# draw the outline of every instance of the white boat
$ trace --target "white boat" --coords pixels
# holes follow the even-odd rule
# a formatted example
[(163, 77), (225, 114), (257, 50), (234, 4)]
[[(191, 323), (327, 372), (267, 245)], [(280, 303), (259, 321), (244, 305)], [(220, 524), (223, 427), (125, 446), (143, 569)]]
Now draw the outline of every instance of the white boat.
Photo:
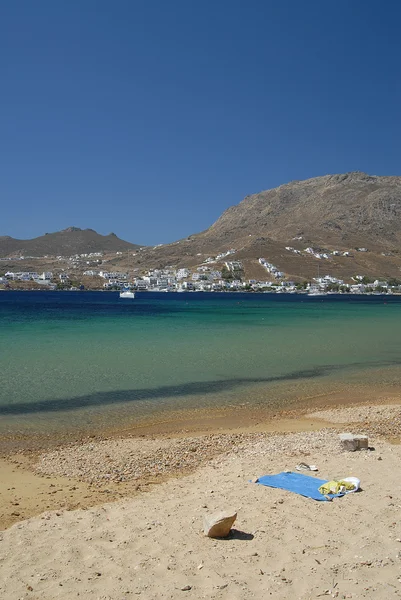
[(125, 299), (134, 299), (135, 297), (135, 293), (132, 291), (128, 289), (127, 289), (120, 292), (119, 297)]

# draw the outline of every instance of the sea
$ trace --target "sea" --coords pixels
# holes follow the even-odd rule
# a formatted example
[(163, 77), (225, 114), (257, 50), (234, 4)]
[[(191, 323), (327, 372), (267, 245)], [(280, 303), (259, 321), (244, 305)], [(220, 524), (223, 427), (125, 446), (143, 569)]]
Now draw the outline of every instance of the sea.
[(376, 296), (332, 295), (311, 297), (291, 294), (215, 293), (137, 293), (134, 300), (120, 298), (117, 292), (4, 291), (0, 294), (0, 436), (17, 436), (53, 435), (134, 427), (139, 424), (186, 412), (193, 415), (217, 409), (243, 407), (266, 409), (289, 408), (341, 393), (346, 398), (369, 396), (373, 390), (398, 393), (401, 380), (401, 296)]

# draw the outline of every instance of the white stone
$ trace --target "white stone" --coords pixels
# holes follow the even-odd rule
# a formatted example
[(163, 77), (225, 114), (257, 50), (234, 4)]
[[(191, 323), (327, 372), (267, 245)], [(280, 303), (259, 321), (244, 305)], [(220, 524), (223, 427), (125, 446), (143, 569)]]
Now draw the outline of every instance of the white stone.
[(237, 517), (237, 513), (234, 511), (223, 511), (210, 515), (205, 515), (204, 520), (204, 532), (206, 536), (214, 538), (222, 538), (228, 536), (232, 526), (235, 521)]
[(357, 435), (349, 433), (343, 433), (339, 434), (340, 442), (343, 449), (351, 452), (362, 449), (368, 449), (368, 435)]

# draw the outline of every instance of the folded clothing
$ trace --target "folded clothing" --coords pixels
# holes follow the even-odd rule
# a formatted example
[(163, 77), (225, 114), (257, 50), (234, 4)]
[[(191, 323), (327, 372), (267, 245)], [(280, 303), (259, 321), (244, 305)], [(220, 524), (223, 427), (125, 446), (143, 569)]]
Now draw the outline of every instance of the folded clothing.
[(324, 495), (329, 494), (347, 493), (354, 492), (359, 488), (360, 483), (358, 479), (353, 477), (337, 480), (329, 481), (318, 488), (319, 492)]

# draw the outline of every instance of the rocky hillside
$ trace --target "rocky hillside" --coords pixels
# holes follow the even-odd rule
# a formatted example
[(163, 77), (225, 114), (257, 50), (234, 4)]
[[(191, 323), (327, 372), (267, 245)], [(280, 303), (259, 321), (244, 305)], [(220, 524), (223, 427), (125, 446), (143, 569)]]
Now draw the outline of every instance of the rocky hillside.
[(288, 243), (300, 235), (304, 239), (320, 245), (359, 246), (393, 248), (401, 246), (401, 177), (375, 177), (357, 171), (348, 174), (323, 176), (303, 181), (295, 181), (285, 185), (247, 197), (236, 206), (229, 208), (202, 236), (209, 239), (217, 239), (233, 242), (242, 239), (250, 234), (268, 237), (279, 242)]
[(0, 237), (0, 257), (18, 255), (41, 257), (48, 255), (51, 256), (70, 256), (76, 254), (95, 252), (110, 252), (139, 249), (139, 246), (123, 240), (119, 239), (114, 233), (104, 236), (91, 229), (82, 229), (75, 227), (70, 227), (61, 231), (53, 233), (48, 233), (42, 236), (29, 240), (19, 240), (8, 236)]
[[(181, 266), (192, 266), (201, 263), (205, 259), (233, 248), (237, 251), (229, 260), (242, 260), (247, 276), (258, 278), (266, 277), (265, 271), (258, 265), (257, 258), (263, 257), (275, 264), (290, 277), (315, 277), (320, 262), (322, 272), (348, 278), (355, 274), (400, 276), (401, 256), (397, 254), (401, 248), (401, 177), (385, 176), (371, 176), (357, 171), (341, 175), (329, 175), (302, 181), (296, 181), (246, 197), (238, 205), (230, 207), (209, 229), (174, 243), (144, 250), (138, 256), (138, 264), (159, 267), (168, 265)], [(331, 250), (350, 251), (353, 255), (347, 258), (339, 256), (326, 261), (321, 261), (303, 251), (308, 247)], [(288, 252), (286, 245), (300, 251), (302, 255)], [(356, 252), (357, 247), (368, 248), (367, 253)]]

